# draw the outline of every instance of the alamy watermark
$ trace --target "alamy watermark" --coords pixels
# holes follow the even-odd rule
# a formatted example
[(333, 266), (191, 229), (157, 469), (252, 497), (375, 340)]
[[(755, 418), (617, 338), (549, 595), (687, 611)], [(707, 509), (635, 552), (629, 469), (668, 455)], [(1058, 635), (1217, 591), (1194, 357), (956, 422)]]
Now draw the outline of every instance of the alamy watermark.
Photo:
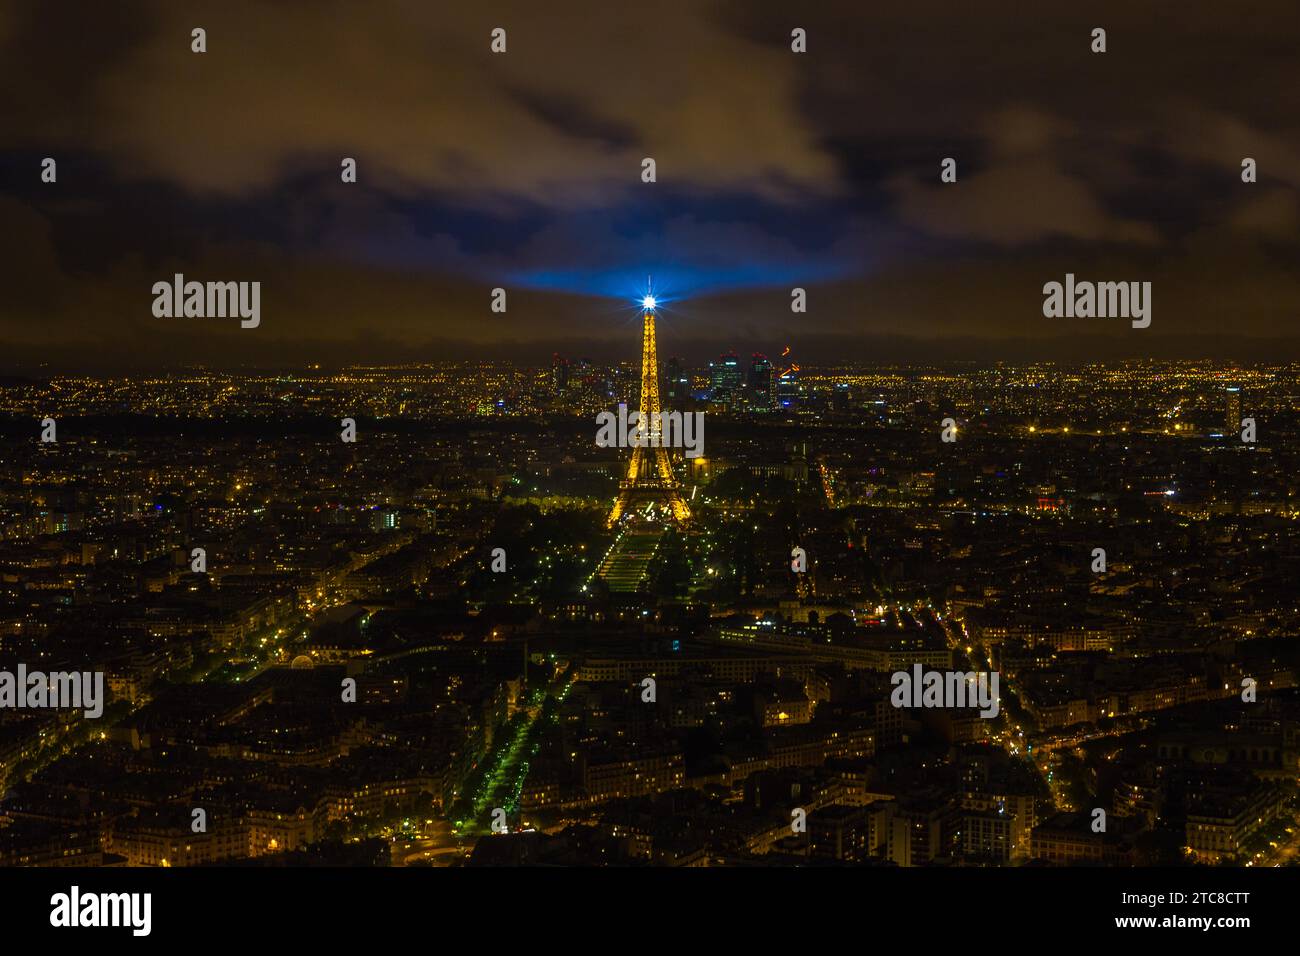
[(69, 709), (81, 708), (86, 718), (97, 718), (102, 715), (105, 701), (103, 672), (57, 672), (28, 671), (26, 665), (19, 663), (15, 671), (0, 671), (0, 709), (38, 709), (42, 708)]
[(704, 412), (685, 412), (675, 411), (651, 413), (643, 417), (639, 411), (629, 412), (626, 403), (620, 403), (617, 414), (607, 411), (599, 413), (596, 417), (598, 428), (596, 443), (598, 447), (651, 447), (684, 448), (686, 458), (699, 458), (703, 453), (704, 427)]
[(999, 688), (999, 672), (924, 671), (922, 665), (918, 663), (913, 665), (912, 671), (894, 672), (890, 680), (895, 689), (891, 693), (891, 703), (895, 708), (912, 707), (962, 709), (979, 707), (981, 718), (995, 718), (1000, 711)]
[(1151, 322), (1151, 281), (1109, 282), (1075, 281), (1074, 273), (1066, 273), (1065, 282), (1050, 281), (1043, 286), (1043, 316), (1049, 318), (1106, 318), (1110, 317), (1129, 318), (1133, 328), (1147, 328)]
[(153, 315), (158, 318), (188, 317), (209, 318), (239, 317), (241, 328), (257, 328), (260, 323), (260, 281), (237, 281), (214, 282), (185, 281), (183, 274), (176, 273), (172, 282), (162, 281), (154, 283), (152, 290), (154, 296)]
[(57, 893), (51, 896), (50, 925), (57, 928), (97, 927), (117, 927), (130, 928), (134, 937), (150, 936), (152, 894), (148, 892), (99, 893), (87, 892), (83, 893), (78, 885), (72, 885), (67, 893)]

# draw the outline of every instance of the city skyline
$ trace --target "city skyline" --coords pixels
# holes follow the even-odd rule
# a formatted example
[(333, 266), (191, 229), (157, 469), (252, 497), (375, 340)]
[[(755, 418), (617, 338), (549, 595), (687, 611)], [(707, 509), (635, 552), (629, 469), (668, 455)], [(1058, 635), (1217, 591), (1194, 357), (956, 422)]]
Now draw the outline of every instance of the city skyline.
[[(711, 417), (707, 455), (676, 463), (692, 519), (680, 528), (640, 510), (607, 527), (628, 453), (593, 442), (592, 411), (639, 397), (635, 364), (413, 368), (267, 375), (194, 371), (187, 376), (3, 384), (9, 408), (28, 423), (47, 413), (40, 439), (9, 437), (0, 555), (6, 586), (0, 661), (88, 662), (110, 691), (99, 742), (73, 722), (52, 743), (21, 736), (7, 759), (0, 860), (38, 862), (53, 853), (140, 866), (283, 858), (358, 865), (590, 864), (610, 853), (623, 865), (936, 865), (1286, 863), (1295, 849), (1293, 727), (1299, 713), (1293, 608), (1283, 596), (1300, 493), (1294, 482), (1293, 368), (1154, 362), (1060, 374), (1055, 368), (799, 368), (796, 388), (772, 388), (777, 367), (755, 354), (744, 368), (724, 362), (677, 402)], [(192, 800), (224, 822), (208, 837), (176, 838), (190, 812), (173, 800), (122, 814), (107, 795), (131, 784), (113, 768), (152, 759), (157, 734), (177, 756), (159, 772), (175, 784), (199, 774)], [(889, 692), (890, 673), (978, 683), (981, 710)], [(54, 808), (70, 767), (95, 774), (106, 812)], [(792, 831), (760, 794), (797, 783), (816, 805)], [(704, 835), (717, 827), (753, 826), (749, 851)], [(330, 701), (333, 682), (356, 672), (358, 703)], [(685, 807), (703, 831), (687, 839), (663, 802)], [(424, 712), (442, 728), (432, 736), (396, 730)], [(250, 761), (245, 785), (223, 783), (228, 759)], [(647, 843), (606, 842), (632, 819)], [(340, 434), (318, 406), (353, 409)], [(1223, 591), (1220, 570), (1253, 581), (1250, 590)], [(349, 798), (336, 789), (342, 768), (361, 776)], [(237, 701), (233, 725), (204, 716)], [(739, 805), (717, 802), (716, 786), (745, 794)], [(904, 840), (910, 821), (931, 829)]]
[[(128, 0), (112, 5), (18, 1), (0, 9), (0, 330), (0, 866), (11, 875), (16, 922), (165, 933), (205, 912), (247, 939), (363, 926), (368, 944), (412, 919), (478, 929), (476, 916), (617, 913), (618, 931), (581, 927), (574, 939), (622, 938), (644, 916), (613, 871), (713, 868), (733, 894), (797, 868), (803, 896), (833, 913), (872, 901), (903, 931), (974, 899), (1010, 903), (1005, 923), (1048, 944), (1097, 927), (1240, 929), (1285, 922), (1288, 873), (1300, 866), (1300, 66), (1300, 13), (1284, 1), (1033, 8), (1008, 0), (967, 8), (930, 0), (886, 9), (828, 0), (797, 8), (777, 0), (461, 4)], [(715, 895), (673, 892), (727, 932), (774, 920), (703, 913)], [(523, 893), (468, 869), (547, 868)], [(591, 892), (561, 871), (597, 870)]]

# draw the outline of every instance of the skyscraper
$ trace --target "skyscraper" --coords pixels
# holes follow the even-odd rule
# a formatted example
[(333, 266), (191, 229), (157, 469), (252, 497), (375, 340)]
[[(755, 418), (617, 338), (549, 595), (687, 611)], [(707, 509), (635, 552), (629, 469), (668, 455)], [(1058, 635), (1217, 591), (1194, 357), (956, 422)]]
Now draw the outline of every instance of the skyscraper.
[(552, 372), (552, 386), (554, 394), (561, 395), (566, 391), (569, 382), (570, 368), (569, 360), (557, 354), (553, 355)]
[(775, 406), (774, 375), (772, 365), (767, 356), (757, 352), (752, 354), (748, 385), (750, 405), (756, 410), (769, 411)]
[(794, 410), (799, 407), (804, 392), (797, 378), (797, 369), (792, 369), (781, 374), (778, 379), (776, 388), (778, 404), (782, 410)]
[(739, 394), (742, 383), (742, 374), (738, 357), (735, 353), (727, 353), (720, 356), (718, 360), (710, 363), (710, 400), (718, 405), (728, 405), (735, 401)]
[(1228, 436), (1236, 436), (1241, 428), (1241, 400), (1240, 387), (1230, 386), (1225, 389), (1225, 409), (1224, 434)]
[(781, 357), (781, 362), (784, 368), (776, 377), (776, 406), (782, 411), (793, 411), (799, 407), (804, 393), (796, 377), (800, 367), (792, 361), (791, 354), (791, 349), (788, 345), (783, 351)]
[(685, 408), (690, 395), (690, 377), (684, 367), (680, 358), (674, 357), (668, 360), (666, 370), (666, 382), (665, 391), (666, 403), (669, 408), (681, 410)]

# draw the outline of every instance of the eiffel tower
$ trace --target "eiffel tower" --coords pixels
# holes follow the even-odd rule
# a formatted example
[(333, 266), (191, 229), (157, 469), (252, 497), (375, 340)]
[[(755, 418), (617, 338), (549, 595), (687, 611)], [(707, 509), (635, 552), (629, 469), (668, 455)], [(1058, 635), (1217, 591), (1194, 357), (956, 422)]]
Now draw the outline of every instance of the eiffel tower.
[(640, 396), (640, 423), (648, 423), (646, 443), (634, 446), (626, 476), (620, 483), (619, 495), (607, 522), (611, 527), (644, 504), (654, 502), (666, 510), (674, 522), (683, 523), (690, 519), (690, 511), (682, 496), (666, 448), (661, 446), (662, 428), (658, 373), (654, 295), (647, 294), (643, 300), (642, 370)]

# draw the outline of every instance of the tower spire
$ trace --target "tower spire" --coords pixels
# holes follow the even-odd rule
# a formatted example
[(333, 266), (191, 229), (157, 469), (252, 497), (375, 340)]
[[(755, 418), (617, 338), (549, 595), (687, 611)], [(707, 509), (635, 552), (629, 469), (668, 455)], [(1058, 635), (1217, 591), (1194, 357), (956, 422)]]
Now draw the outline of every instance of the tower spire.
[[(647, 292), (643, 300), (642, 364), (639, 414), (640, 428), (644, 430), (644, 440), (634, 446), (626, 475), (620, 485), (619, 495), (608, 520), (611, 526), (618, 522), (638, 500), (648, 499), (657, 501), (669, 510), (674, 521), (685, 522), (690, 518), (690, 511), (683, 498), (666, 449), (662, 443), (662, 425), (658, 373), (655, 302), (648, 275)], [(653, 464), (649, 459), (653, 454)]]

